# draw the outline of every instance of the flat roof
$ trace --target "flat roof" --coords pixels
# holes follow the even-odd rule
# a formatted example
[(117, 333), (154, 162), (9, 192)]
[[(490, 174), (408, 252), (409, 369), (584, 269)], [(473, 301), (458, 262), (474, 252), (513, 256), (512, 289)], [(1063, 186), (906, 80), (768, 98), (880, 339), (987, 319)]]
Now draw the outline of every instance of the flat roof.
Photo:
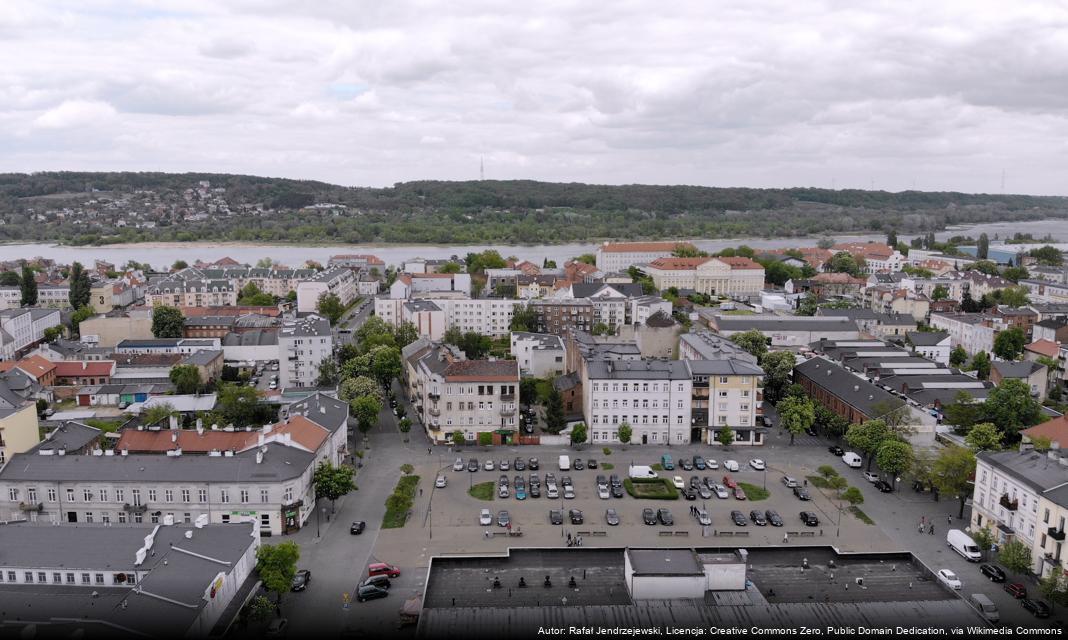
[(631, 567), (635, 575), (644, 576), (667, 576), (676, 575), (680, 576), (703, 575), (703, 567), (695, 552), (691, 549), (628, 549), (626, 552), (630, 559)]

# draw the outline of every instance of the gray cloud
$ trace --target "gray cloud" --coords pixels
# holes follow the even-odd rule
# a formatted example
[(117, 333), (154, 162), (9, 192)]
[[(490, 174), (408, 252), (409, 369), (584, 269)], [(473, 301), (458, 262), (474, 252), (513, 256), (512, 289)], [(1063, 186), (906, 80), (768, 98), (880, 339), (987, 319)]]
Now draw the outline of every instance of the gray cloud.
[(485, 157), (487, 177), (618, 183), (644, 182), (756, 186), (831, 186), (996, 191), (1004, 168), (1012, 191), (1062, 194), (1068, 124), (1068, 19), (1067, 6), (1041, 1), (948, 0), (940, 3), (755, 0), (727, 3), (584, 2), (500, 3), (478, 0), (373, 3), (234, 0), (190, 7), (179, 0), (53, 2), (10, 0), (0, 14), (0, 58), (20, 62), (0, 70), (0, 170), (139, 169), (234, 171), (377, 185), (422, 178), (477, 178), (479, 158)]

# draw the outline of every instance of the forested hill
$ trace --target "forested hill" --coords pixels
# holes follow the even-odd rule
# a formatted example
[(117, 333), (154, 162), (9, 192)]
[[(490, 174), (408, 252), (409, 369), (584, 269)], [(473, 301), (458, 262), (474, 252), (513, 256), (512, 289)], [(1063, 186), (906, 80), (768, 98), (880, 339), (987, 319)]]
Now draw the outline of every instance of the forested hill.
[(597, 185), (527, 181), (414, 181), (383, 188), (347, 187), (320, 182), (226, 174), (48, 172), (0, 176), (0, 241), (56, 240), (80, 244), (153, 240), (230, 240), (289, 242), (517, 243), (689, 237), (788, 236), (897, 230), (899, 234), (935, 230), (953, 224), (1068, 216), (1068, 198), (908, 191), (898, 192), (812, 189), (762, 189), (643, 185)]

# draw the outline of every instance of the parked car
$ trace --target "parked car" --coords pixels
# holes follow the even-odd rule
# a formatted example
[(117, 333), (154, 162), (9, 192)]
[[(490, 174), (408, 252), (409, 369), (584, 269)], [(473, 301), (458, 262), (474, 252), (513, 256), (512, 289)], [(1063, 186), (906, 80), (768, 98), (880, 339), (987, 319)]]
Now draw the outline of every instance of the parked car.
[(572, 485), (565, 485), (563, 491), (563, 497), (566, 499), (574, 499), (575, 495), (574, 490)]
[(695, 489), (703, 484), (703, 482), (700, 477), (696, 476), (691, 476), (689, 480), (689, 486)]
[(572, 463), (572, 468), (575, 470), (585, 470), (585, 465), (584, 461), (580, 458), (576, 458)]
[(782, 482), (786, 487), (791, 488), (797, 487), (799, 483), (798, 484), (797, 480), (790, 476), (782, 476)]
[(874, 483), (880, 480), (879, 475), (873, 472), (865, 471), (862, 476), (869, 482)]
[(806, 511), (801, 511), (800, 514), (800, 518), (803, 523), (808, 526), (819, 526), (819, 521), (818, 516), (814, 512)]
[(841, 457), (845, 452), (840, 446), (834, 445), (828, 446), (828, 451), (834, 455), (834, 456)]
[(589, 469), (596, 469), (598, 468), (598, 464), (596, 460), (594, 459), (588, 459), (586, 462), (586, 467)]
[(515, 483), (515, 496), (517, 500), (525, 500), (527, 496), (526, 484), (521, 480)]
[(387, 597), (390, 594), (387, 590), (377, 586), (372, 585), (360, 586), (357, 592), (357, 601), (362, 603), (369, 600)]
[(387, 576), (383, 575), (377, 575), (375, 576), (371, 576), (360, 583), (359, 587), (368, 586), (374, 586), (388, 590), (391, 586), (391, 582)]
[(307, 587), (311, 579), (311, 571), (304, 569), (297, 571), (292, 579), (291, 590), (295, 592), (304, 591)]
[(693, 457), (693, 464), (695, 469), (700, 470), (706, 470), (707, 466), (702, 456), (697, 455)]
[(730, 514), (731, 519), (734, 525), (741, 527), (747, 526), (748, 522), (744, 515), (741, 511), (736, 510), (732, 510)]
[(1028, 598), (1021, 599), (1021, 604), (1025, 610), (1029, 611), (1037, 618), (1048, 618), (1050, 614), (1050, 607), (1045, 602)]
[(770, 525), (776, 527), (780, 527), (784, 525), (783, 521), (781, 517), (776, 511), (772, 510), (766, 510), (765, 515), (767, 520)]
[(514, 470), (519, 471), (524, 471), (526, 468), (526, 464), (522, 458), (516, 457), (513, 463)]
[(1023, 599), (1027, 597), (1026, 587), (1021, 583), (1009, 583), (1003, 587), (1006, 592), (1016, 599)]
[(538, 458), (534, 457), (530, 457), (528, 461), (528, 466), (530, 470), (539, 470), (539, 465)]
[(739, 471), (739, 465), (737, 461), (733, 460), (726, 460), (723, 465), (725, 470), (735, 472)]
[(620, 521), (617, 511), (613, 508), (608, 508), (605, 513), (605, 520), (607, 524), (611, 526), (615, 526), (619, 525)]
[(948, 587), (955, 590), (960, 590), (962, 587), (962, 583), (953, 571), (946, 569), (940, 569), (936, 574), (939, 581)]
[(681, 458), (678, 462), (678, 466), (682, 469), (688, 471), (692, 471), (693, 467), (692, 460), (688, 458)]
[(510, 469), (510, 465), (509, 460), (505, 459), (500, 461), (499, 465), (499, 469), (502, 471), (509, 471)]
[(554, 484), (546, 484), (546, 494), (547, 498), (554, 499), (559, 498), (559, 492), (557, 486)]
[(609, 483), (611, 487), (622, 487), (622, 482), (620, 476), (617, 474), (611, 474), (609, 477)]
[(373, 563), (368, 566), (368, 576), (384, 575), (390, 578), (398, 578), (401, 574), (400, 569), (387, 563)]
[(681, 476), (677, 475), (673, 477), (672, 482), (675, 487), (680, 490), (684, 489), (686, 485), (685, 484)]
[(505, 484), (501, 484), (498, 488), (498, 497), (501, 499), (505, 499), (509, 498), (510, 494), (509, 487)]
[(499, 510), (497, 517), (497, 525), (501, 527), (507, 527), (511, 522), (510, 515), (507, 510)]
[(469, 472), (476, 472), (479, 470), (480, 466), (476, 458), (471, 458), (468, 462), (467, 468)]
[(540, 498), (541, 492), (539, 484), (535, 483), (531, 483), (529, 486), (529, 497), (534, 498)]
[(649, 525), (653, 525), (657, 524), (657, 520), (655, 511), (651, 508), (644, 508), (642, 512), (642, 516), (644, 524)]
[(465, 466), (462, 458), (457, 458), (453, 466), (453, 471), (463, 471)]
[(710, 499), (713, 495), (711, 490), (705, 485), (701, 484), (697, 489), (699, 494), (702, 499)]
[(675, 467), (672, 458), (670, 454), (664, 454), (661, 458), (661, 462), (660, 462), (662, 470), (674, 470)]
[(698, 498), (698, 493), (691, 487), (686, 487), (681, 490), (682, 496), (687, 500), (694, 501)]
[(447, 485), (447, 478), (443, 475), (438, 475), (435, 481), (435, 488), (445, 488)]
[(556, 509), (552, 509), (549, 514), (550, 520), (551, 525), (563, 525), (563, 517), (562, 510)]
[(727, 488), (721, 484), (716, 484), (713, 490), (718, 499), (725, 499), (729, 498), (729, 492)]
[(662, 525), (668, 526), (672, 526), (674, 523), (673, 517), (670, 511), (666, 508), (660, 508), (657, 512), (657, 518)]
[(749, 466), (756, 470), (761, 471), (766, 470), (766, 464), (764, 460), (760, 459), (751, 459), (749, 462)]
[(495, 465), (494, 461), (490, 459), (491, 460), (486, 460), (483, 466), (484, 470), (489, 471), (493, 471), (495, 467)]
[(753, 523), (759, 526), (765, 526), (769, 523), (765, 514), (765, 513), (759, 510), (751, 510), (749, 516)]
[(351, 524), (350, 529), (350, 535), (357, 535), (362, 534), (366, 527), (366, 523), (363, 521), (356, 521)]
[(599, 499), (603, 499), (607, 500), (611, 497), (610, 494), (609, 489), (607, 485), (598, 485), (597, 491)]
[(624, 492), (622, 485), (610, 485), (610, 492), (613, 498), (623, 498)]
[(694, 515), (700, 525), (707, 526), (712, 524), (712, 520), (708, 513), (705, 509), (699, 509), (693, 513)]
[(608, 487), (608, 481), (606, 476), (602, 474), (598, 474), (596, 477), (596, 484), (598, 487), (603, 486)]
[(888, 482), (883, 480), (879, 480), (873, 484), (876, 489), (883, 493), (889, 493), (893, 491), (892, 485)]
[(737, 487), (737, 483), (733, 480), (731, 476), (725, 475), (722, 480), (723, 484), (729, 489), (733, 489)]
[(491, 525), (493, 520), (492, 514), (490, 510), (486, 508), (482, 508), (480, 512), (479, 521), (480, 525), (484, 526)]
[(988, 563), (983, 563), (979, 568), (981, 573), (993, 582), (1005, 582), (1007, 578), (1006, 573), (1001, 568), (996, 565)]
[(734, 488), (733, 493), (733, 497), (737, 500), (746, 500), (747, 497), (743, 489), (739, 486)]
[(584, 520), (583, 514), (581, 510), (577, 509), (569, 509), (569, 517), (570, 523), (574, 525), (583, 524)]
[(810, 495), (805, 488), (796, 485), (793, 489), (794, 496), (803, 501), (808, 501), (812, 499)]
[(717, 460), (713, 459), (706, 459), (706, 468), (710, 470), (718, 470), (720, 465)]

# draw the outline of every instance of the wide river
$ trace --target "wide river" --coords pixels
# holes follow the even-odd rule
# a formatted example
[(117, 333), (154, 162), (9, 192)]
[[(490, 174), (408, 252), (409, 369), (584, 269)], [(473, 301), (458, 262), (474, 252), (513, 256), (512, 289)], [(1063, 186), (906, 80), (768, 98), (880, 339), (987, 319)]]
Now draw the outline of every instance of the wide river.
[[(565, 260), (596, 250), (597, 244), (524, 245), (465, 245), (445, 246), (423, 245), (326, 245), (312, 246), (201, 242), (197, 243), (151, 243), (74, 247), (40, 243), (0, 245), (0, 260), (41, 257), (52, 259), (62, 263), (78, 261), (88, 265), (98, 258), (120, 266), (130, 259), (162, 269), (181, 259), (191, 263), (197, 260), (211, 261), (228, 256), (242, 263), (255, 264), (260, 258), (270, 258), (276, 263), (296, 267), (311, 259), (325, 264), (330, 256), (342, 253), (377, 255), (388, 264), (398, 264), (413, 258), (442, 259), (491, 248), (500, 251), (503, 256), (514, 256), (539, 263), (546, 258), (562, 265)], [(1032, 234), (1036, 239), (1048, 235), (1059, 241), (1068, 241), (1068, 223), (1062, 220), (995, 223), (953, 228), (935, 234), (939, 240), (955, 235), (969, 235), (976, 237), (985, 231), (993, 242), (997, 236), (1003, 238), (1018, 232)], [(815, 245), (818, 238), (785, 239), (739, 238), (734, 239), (695, 240), (694, 244), (704, 250), (715, 251), (743, 244), (756, 248), (776, 248)], [(886, 240), (883, 234), (836, 236), (839, 241)], [(903, 235), (899, 238), (907, 242), (912, 236)]]

